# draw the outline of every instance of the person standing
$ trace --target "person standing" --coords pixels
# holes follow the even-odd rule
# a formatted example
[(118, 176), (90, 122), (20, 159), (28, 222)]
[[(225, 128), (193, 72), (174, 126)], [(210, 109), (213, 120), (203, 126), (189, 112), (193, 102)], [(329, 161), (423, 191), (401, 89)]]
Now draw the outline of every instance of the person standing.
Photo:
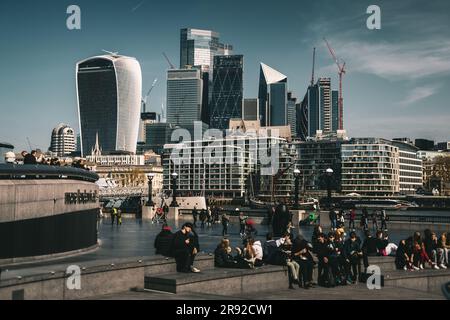
[(198, 219), (198, 212), (196, 206), (194, 206), (194, 208), (192, 212), (193, 218), (193, 224), (196, 228), (196, 224)]
[(355, 224), (356, 214), (356, 210), (353, 208), (352, 208), (349, 213), (349, 230), (355, 230)]
[(22, 154), (24, 158), (24, 164), (27, 165), (33, 165), (37, 164), (36, 154), (37, 154), (36, 150), (32, 150), (31, 153), (28, 153), (24, 151)]
[(368, 231), (368, 221), (369, 217), (368, 216), (368, 212), (366, 208), (363, 208), (362, 211), (362, 217), (360, 223), (361, 227), (363, 228), (364, 232)]
[(377, 216), (377, 210), (373, 210), (372, 213), (371, 217), (372, 219), (372, 226), (374, 234), (378, 229)]
[(274, 237), (279, 238), (277, 237), (282, 237), (283, 234), (288, 231), (288, 226), (291, 219), (289, 211), (288, 212), (287, 207), (284, 203), (280, 202), (276, 209), (275, 214), (272, 221), (273, 233)]
[(243, 215), (245, 214), (242, 212), (240, 212), (239, 216), (240, 230), (240, 232), (239, 230), (241, 236), (245, 235), (246, 224), (248, 217)]
[(190, 268), (191, 262), (190, 263), (191, 257), (191, 240), (188, 235), (191, 233), (193, 226), (191, 223), (185, 223), (180, 230), (175, 233), (172, 244), (172, 252), (176, 262), (176, 268), (177, 272), (181, 272), (186, 273), (191, 272)]
[(386, 211), (387, 210), (383, 209), (381, 211), (381, 230), (383, 231), (387, 231), (388, 229), (387, 230), (387, 225), (386, 221), (388, 220), (387, 216)]
[(228, 215), (224, 212), (221, 217), (223, 230), (222, 232), (222, 236), (227, 236), (228, 234), (228, 227), (230, 219)]
[(334, 231), (336, 230), (337, 226), (337, 216), (336, 212), (333, 207), (329, 212), (329, 217), (331, 225), (331, 230)]

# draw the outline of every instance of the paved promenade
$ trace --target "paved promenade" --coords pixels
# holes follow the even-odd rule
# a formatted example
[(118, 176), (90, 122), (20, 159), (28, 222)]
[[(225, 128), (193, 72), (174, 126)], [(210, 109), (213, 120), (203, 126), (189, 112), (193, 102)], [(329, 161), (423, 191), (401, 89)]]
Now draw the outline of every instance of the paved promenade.
[[(74, 264), (87, 267), (96, 265), (100, 263), (117, 263), (123, 260), (132, 258), (141, 259), (162, 258), (154, 255), (154, 239), (161, 229), (162, 224), (153, 224), (148, 220), (141, 221), (133, 219), (124, 219), (122, 226), (112, 225), (109, 219), (102, 219), (99, 223), (99, 234), (100, 246), (92, 252), (55, 260), (17, 265), (17, 266), (2, 267), (2, 279), (10, 279), (19, 276), (24, 276), (48, 273), (66, 270), (69, 265)], [(208, 253), (212, 253), (222, 238), (222, 225), (219, 223), (201, 230), (199, 222), (197, 230), (199, 235), (201, 251)], [(232, 246), (237, 246), (241, 244), (241, 240), (239, 234), (239, 227), (238, 223), (232, 223), (229, 227), (229, 236)], [(399, 231), (391, 230), (390, 233), (391, 240), (396, 243), (410, 234), (408, 231)], [(268, 225), (257, 225), (258, 234), (257, 239), (261, 240), (265, 240), (265, 236), (269, 229)], [(303, 227), (299, 230), (294, 228), (296, 235), (299, 231), (306, 239), (310, 240), (313, 229), (312, 227)], [(185, 221), (181, 220), (178, 226), (169, 222), (174, 232)]]

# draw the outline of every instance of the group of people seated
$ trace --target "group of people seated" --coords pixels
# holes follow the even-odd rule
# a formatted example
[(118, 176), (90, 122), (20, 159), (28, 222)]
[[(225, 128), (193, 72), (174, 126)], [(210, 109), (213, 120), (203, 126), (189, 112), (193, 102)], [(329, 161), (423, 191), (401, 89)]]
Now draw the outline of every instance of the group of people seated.
[(449, 257), (450, 243), (446, 233), (444, 233), (438, 238), (435, 232), (428, 229), (425, 229), (422, 237), (421, 232), (415, 232), (412, 236), (400, 241), (396, 255), (395, 263), (397, 269), (411, 270), (411, 271), (424, 269), (428, 265), (434, 269), (446, 269), (449, 265)]

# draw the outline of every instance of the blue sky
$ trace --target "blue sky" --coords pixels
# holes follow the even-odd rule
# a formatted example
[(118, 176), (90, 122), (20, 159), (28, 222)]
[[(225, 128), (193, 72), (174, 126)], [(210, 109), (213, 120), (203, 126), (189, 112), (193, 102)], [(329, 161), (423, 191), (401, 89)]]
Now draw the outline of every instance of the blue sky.
[[(363, 136), (429, 138), (439, 141), (450, 140), (450, 34), (450, 1), (409, 0), (395, 1), (375, 0), (341, 1), (321, 0), (310, 1), (294, 0), (262, 1), (238, 0), (219, 1), (215, 0), (102, 0), (42, 1), (1, 0), (0, 5), (0, 140), (14, 144), (17, 150), (28, 149), (26, 138), (30, 139), (33, 148), (48, 149), (52, 128), (61, 122), (69, 123), (78, 131), (75, 84), (75, 65), (77, 61), (99, 54), (104, 49), (135, 57), (141, 62), (145, 92), (151, 85), (154, 78), (160, 79), (150, 99), (151, 110), (158, 111), (165, 100), (165, 84), (167, 64), (162, 55), (164, 50), (175, 65), (179, 65), (179, 29), (185, 27), (211, 29), (221, 33), (221, 42), (233, 44), (236, 54), (244, 54), (244, 95), (251, 98), (257, 95), (259, 65), (261, 61), (287, 75), (290, 88), (297, 97), (303, 97), (311, 75), (311, 54), (313, 46), (317, 47), (316, 76), (329, 76), (337, 89), (337, 71), (321, 38), (326, 37), (334, 48), (338, 56), (346, 61), (348, 69), (344, 82), (344, 124), (350, 136)], [(82, 31), (69, 31), (66, 27), (66, 8), (72, 4), (80, 5), (82, 15)], [(381, 7), (382, 30), (366, 29), (366, 9), (372, 3)]]

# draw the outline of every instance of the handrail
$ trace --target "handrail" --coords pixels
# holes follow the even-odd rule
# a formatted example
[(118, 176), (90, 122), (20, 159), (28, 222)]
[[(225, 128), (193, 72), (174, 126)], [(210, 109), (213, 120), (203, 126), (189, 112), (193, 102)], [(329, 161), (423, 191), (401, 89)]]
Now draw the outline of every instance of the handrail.
[(0, 164), (0, 179), (20, 180), (23, 179), (68, 179), (95, 182), (99, 179), (99, 176), (94, 172), (82, 169), (71, 167), (65, 167), (45, 165), (27, 165), (5, 164)]

